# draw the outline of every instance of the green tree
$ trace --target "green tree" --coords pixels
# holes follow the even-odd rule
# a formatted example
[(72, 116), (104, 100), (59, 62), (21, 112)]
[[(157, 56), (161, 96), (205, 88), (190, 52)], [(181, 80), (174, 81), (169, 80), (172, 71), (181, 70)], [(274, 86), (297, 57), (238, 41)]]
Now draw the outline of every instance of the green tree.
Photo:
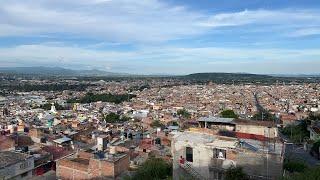
[(226, 118), (233, 118), (237, 119), (238, 117), (238, 116), (233, 110), (227, 109), (229, 110), (225, 110), (221, 112), (221, 117)]
[(225, 180), (247, 180), (249, 179), (245, 172), (243, 171), (242, 167), (231, 167), (229, 168), (228, 168), (225, 174)]
[(161, 127), (163, 130), (164, 126), (159, 120), (155, 120), (151, 123), (151, 127), (155, 128), (160, 127)]
[(268, 111), (264, 110), (265, 111), (260, 111), (252, 117), (253, 120), (257, 120), (270, 121), (274, 121), (276, 118), (276, 116), (272, 114)]
[(104, 120), (108, 123), (120, 123), (125, 122), (129, 120), (129, 118), (125, 116), (121, 116), (115, 113), (110, 113), (104, 117)]
[(185, 118), (190, 118), (191, 116), (191, 114), (185, 109), (180, 109), (177, 111), (177, 115), (181, 116)]
[(320, 178), (320, 167), (316, 167), (314, 168), (306, 169), (306, 170), (300, 173), (295, 173), (284, 178), (286, 180), (319, 180)]
[(139, 167), (135, 175), (131, 178), (129, 179), (134, 180), (153, 180), (170, 179), (172, 176), (172, 165), (168, 163), (162, 159), (160, 158), (156, 158), (152, 157), (146, 161), (143, 165)]
[(307, 169), (307, 165), (304, 163), (300, 161), (298, 161), (286, 160), (284, 163), (283, 168), (284, 166), (284, 169), (292, 173), (295, 172), (302, 172), (306, 170)]
[(110, 94), (112, 93), (104, 94), (99, 94), (87, 93), (85, 96), (79, 99), (70, 99), (66, 101), (69, 103), (88, 103), (100, 101), (105, 102), (111, 102), (117, 104), (124, 102), (124, 101), (128, 101), (137, 96), (130, 94)]
[[(57, 104), (59, 103), (54, 103), (54, 105), (57, 111), (58, 110), (68, 110), (68, 108), (64, 106)], [(47, 103), (42, 105), (38, 108), (40, 108), (46, 110), (50, 110), (52, 105), (51, 103)]]
[(302, 142), (304, 139), (309, 138), (309, 132), (307, 128), (307, 123), (304, 119), (302, 122), (297, 125), (289, 125), (282, 129), (281, 132), (288, 137), (294, 142)]

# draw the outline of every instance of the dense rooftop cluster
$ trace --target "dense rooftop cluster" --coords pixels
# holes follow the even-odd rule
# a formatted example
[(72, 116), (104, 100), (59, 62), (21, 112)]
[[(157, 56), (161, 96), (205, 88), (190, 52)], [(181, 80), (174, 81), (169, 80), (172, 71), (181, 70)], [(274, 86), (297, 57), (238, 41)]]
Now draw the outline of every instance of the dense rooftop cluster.
[[(181, 174), (190, 173), (195, 179), (212, 178), (212, 175), (222, 177), (230, 165), (239, 165), (251, 177), (278, 177), (282, 175), (284, 159), (287, 158), (284, 142), (304, 142), (316, 146), (309, 149), (316, 158), (320, 154), (315, 150), (317, 145), (316, 141), (320, 138), (320, 124), (317, 119), (320, 108), (320, 87), (318, 83), (298, 84), (276, 83), (272, 85), (240, 84), (191, 83), (182, 79), (162, 78), (143, 78), (110, 80), (78, 78), (57, 79), (43, 78), (13, 78), (3, 78), (5, 88), (1, 90), (3, 94), (0, 98), (0, 149), (1, 175), (9, 178), (38, 176), (45, 178), (51, 177), (64, 179), (75, 178), (85, 179), (126, 177), (137, 178), (134, 174), (144, 176), (139, 167), (151, 157), (159, 158), (165, 161), (163, 165), (172, 164), (174, 180)], [(8, 172), (12, 165), (18, 164), (22, 169), (14, 174)], [(189, 164), (178, 164), (180, 157), (184, 158)], [(7, 161), (10, 154), (16, 153), (15, 158)], [(195, 152), (210, 154), (198, 157)], [(312, 159), (309, 164), (315, 164), (318, 160)], [(272, 154), (272, 158), (265, 160), (268, 154)], [(198, 169), (201, 165), (208, 168)], [(48, 88), (52, 86), (60, 88), (57, 89)], [(254, 163), (258, 164), (252, 169)], [(25, 89), (24, 85), (31, 88)], [(248, 163), (245, 159), (251, 159)]]

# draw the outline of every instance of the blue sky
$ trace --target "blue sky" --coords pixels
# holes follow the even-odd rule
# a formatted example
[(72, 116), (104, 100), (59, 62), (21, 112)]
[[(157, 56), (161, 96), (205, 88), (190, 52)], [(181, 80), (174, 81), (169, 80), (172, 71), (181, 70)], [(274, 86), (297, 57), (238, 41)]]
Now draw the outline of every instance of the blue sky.
[(115, 72), (120, 72), (140, 74), (185, 74), (197, 72), (232, 72), (297, 74), (298, 73), (320, 73), (320, 0), (206, 0), (70, 0), (0, 0), (0, 67), (33, 66), (56, 66), (75, 69), (97, 69)]

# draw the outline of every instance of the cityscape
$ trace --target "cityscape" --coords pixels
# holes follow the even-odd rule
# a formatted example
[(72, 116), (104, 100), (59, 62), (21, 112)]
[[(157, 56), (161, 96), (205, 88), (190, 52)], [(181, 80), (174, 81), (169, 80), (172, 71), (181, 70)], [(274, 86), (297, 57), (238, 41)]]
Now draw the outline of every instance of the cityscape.
[(4, 1), (0, 1), (0, 179), (9, 180), (105, 180), (317, 180), (320, 176), (320, 3), (314, 0), (301, 1), (297, 0), (211, 1), (144, 0), (140, 1), (122, 0), (78, 0)]

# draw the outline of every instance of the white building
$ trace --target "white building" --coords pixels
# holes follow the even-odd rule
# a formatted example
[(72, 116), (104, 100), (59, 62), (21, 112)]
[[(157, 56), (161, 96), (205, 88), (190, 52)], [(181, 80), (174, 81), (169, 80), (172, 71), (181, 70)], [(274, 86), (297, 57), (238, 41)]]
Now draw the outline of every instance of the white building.
[[(282, 143), (278, 142), (270, 143), (249, 139), (240, 139), (203, 133), (197, 132), (184, 132), (182, 133), (178, 133), (173, 137), (172, 144), (173, 166), (173, 179), (179, 179), (182, 177), (192, 177), (195, 179), (224, 179), (224, 174), (227, 169), (233, 166), (236, 167), (242, 167), (246, 174), (255, 179), (276, 179), (282, 176), (282, 172), (284, 147)], [(180, 162), (181, 158), (185, 160), (185, 164)]]

